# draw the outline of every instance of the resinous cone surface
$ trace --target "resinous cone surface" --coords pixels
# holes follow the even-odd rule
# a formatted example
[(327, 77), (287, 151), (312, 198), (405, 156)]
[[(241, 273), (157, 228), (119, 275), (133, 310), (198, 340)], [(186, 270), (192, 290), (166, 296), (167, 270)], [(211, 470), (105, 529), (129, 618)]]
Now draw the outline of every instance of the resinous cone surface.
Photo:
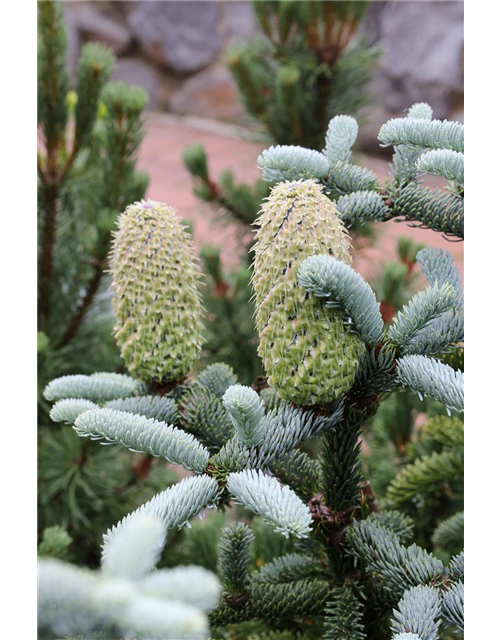
[(202, 309), (199, 290), (200, 273), (195, 261), (190, 239), (174, 209), (165, 204), (152, 201), (131, 204), (119, 218), (110, 258), (114, 289), (113, 307), (116, 317), (115, 336), (128, 369), (132, 375), (146, 382), (160, 382), (165, 383), (182, 380), (192, 369), (200, 353), (202, 342)]
[(299, 286), (296, 273), (304, 259), (312, 255), (327, 254), (348, 264), (351, 260), (347, 233), (335, 206), (323, 193), (320, 185), (313, 180), (283, 182), (273, 189), (257, 221), (253, 283), (256, 306), (256, 325), (260, 337), (259, 352), (271, 386), (275, 388), (280, 396), (300, 405), (307, 406), (331, 402), (351, 387), (364, 346), (359, 338), (346, 330), (342, 322), (342, 312), (327, 309), (322, 302)]

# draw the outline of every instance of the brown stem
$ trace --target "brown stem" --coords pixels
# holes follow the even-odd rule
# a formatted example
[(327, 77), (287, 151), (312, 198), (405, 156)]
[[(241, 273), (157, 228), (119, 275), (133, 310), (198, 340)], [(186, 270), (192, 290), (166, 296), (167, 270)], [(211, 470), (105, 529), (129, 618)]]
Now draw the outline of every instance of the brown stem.
[(380, 509), (375, 491), (370, 481), (366, 480), (361, 483), (361, 492), (362, 498), (366, 503), (368, 507), (370, 513), (380, 513)]
[(89, 283), (84, 297), (81, 301), (76, 310), (65, 333), (60, 341), (57, 345), (57, 349), (64, 347), (71, 341), (81, 324), (87, 311), (91, 304), (98, 290), (103, 274), (103, 266), (98, 262), (93, 263), (94, 273)]

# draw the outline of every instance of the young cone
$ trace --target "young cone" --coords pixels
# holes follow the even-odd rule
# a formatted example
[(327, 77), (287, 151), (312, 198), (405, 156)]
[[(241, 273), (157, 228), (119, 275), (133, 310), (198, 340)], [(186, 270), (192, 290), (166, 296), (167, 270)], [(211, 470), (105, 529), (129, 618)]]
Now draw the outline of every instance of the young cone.
[(271, 385), (275, 388), (280, 396), (300, 405), (327, 404), (351, 387), (364, 346), (359, 338), (343, 327), (342, 312), (326, 308), (322, 302), (299, 286), (297, 272), (300, 265), (307, 256), (327, 254), (348, 264), (351, 260), (348, 237), (334, 204), (323, 194), (321, 186), (314, 180), (282, 182), (273, 189), (256, 223), (259, 227), (256, 235), (254, 269), (252, 281), (256, 305), (256, 324), (260, 337), (259, 352)]
[(152, 201), (143, 201), (131, 204), (119, 218), (110, 258), (114, 292), (113, 307), (116, 317), (115, 336), (126, 365), (131, 374), (145, 382), (166, 384), (181, 381), (192, 369), (199, 355), (202, 343), (202, 308), (199, 290), (200, 271), (195, 263), (190, 238), (173, 208), (163, 203)]

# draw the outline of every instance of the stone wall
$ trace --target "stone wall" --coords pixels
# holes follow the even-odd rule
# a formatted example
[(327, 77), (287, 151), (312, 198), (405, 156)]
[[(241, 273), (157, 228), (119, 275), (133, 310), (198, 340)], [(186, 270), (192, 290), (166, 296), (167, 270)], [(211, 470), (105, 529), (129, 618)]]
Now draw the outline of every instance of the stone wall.
[[(243, 122), (244, 115), (236, 89), (222, 59), (224, 49), (234, 38), (250, 38), (257, 30), (250, 3), (246, 1), (129, 1), (64, 2), (69, 29), (70, 61), (73, 71), (81, 44), (89, 40), (103, 41), (113, 49), (119, 59), (114, 77), (144, 87), (150, 95), (149, 108), (181, 114), (202, 116), (232, 122)], [(364, 139), (371, 140), (381, 124), (393, 115), (398, 115), (416, 101), (427, 101), (434, 107), (436, 117), (463, 119), (463, 3), (454, 1), (379, 1), (371, 3), (364, 25), (374, 41), (381, 44), (385, 53), (371, 84), (373, 102), (368, 114), (372, 125), (365, 128)]]

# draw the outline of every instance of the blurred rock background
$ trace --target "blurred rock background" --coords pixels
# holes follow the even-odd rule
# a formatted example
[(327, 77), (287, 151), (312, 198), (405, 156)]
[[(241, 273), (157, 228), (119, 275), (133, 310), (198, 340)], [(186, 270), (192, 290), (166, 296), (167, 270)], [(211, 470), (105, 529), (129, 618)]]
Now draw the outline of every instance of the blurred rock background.
[[(233, 81), (223, 62), (223, 51), (232, 40), (254, 36), (258, 31), (250, 1), (107, 1), (93, 2), (87, 1), (64, 2), (69, 32), (70, 65), (74, 69), (81, 45), (90, 40), (102, 41), (112, 48), (119, 60), (114, 77), (141, 86), (149, 93), (149, 109), (177, 114), (202, 117), (240, 124), (247, 120)], [(371, 41), (380, 43), (385, 53), (371, 83), (372, 106), (366, 112), (360, 141), (363, 149), (371, 151), (379, 148), (375, 139), (380, 127), (391, 116), (398, 116), (414, 102), (425, 100), (433, 105), (435, 117), (463, 121), (463, 3), (454, 1), (373, 1), (368, 8), (364, 29)]]

